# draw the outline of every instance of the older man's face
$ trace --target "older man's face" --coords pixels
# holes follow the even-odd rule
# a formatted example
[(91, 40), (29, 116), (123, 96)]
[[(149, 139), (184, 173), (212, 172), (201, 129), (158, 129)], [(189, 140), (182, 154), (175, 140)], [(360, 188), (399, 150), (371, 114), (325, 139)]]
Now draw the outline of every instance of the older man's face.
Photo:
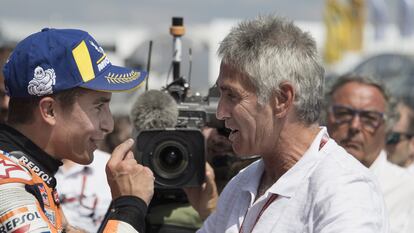
[(244, 75), (235, 69), (228, 65), (222, 64), (220, 69), (220, 73), (217, 82), (220, 92), (220, 98), (217, 110), (217, 118), (224, 120), (227, 128), (232, 129), (229, 136), (234, 152), (239, 155), (262, 155), (273, 149), (274, 143), (276, 137), (274, 127), (274, 121), (272, 108), (270, 103), (262, 106), (258, 104), (258, 99), (252, 84), (249, 83)]
[(331, 106), (328, 115), (328, 129), (330, 136), (334, 139), (351, 154), (368, 167), (374, 162), (385, 145), (385, 139), (386, 135), (385, 124), (383, 115), (386, 109), (386, 101), (380, 90), (373, 86), (355, 82), (349, 82), (339, 88), (333, 93)]

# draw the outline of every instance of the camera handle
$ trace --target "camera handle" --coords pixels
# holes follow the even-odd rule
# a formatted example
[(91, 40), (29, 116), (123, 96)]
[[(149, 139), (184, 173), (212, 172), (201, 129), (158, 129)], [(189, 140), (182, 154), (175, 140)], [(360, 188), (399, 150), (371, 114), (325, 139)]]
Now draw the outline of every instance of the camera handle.
[(170, 28), (170, 33), (173, 37), (173, 57), (172, 61), (173, 75), (173, 81), (169, 84), (168, 84), (166, 88), (170, 95), (179, 103), (183, 102), (185, 99), (190, 86), (184, 77), (180, 76), (180, 67), (182, 59), (182, 43), (181, 38), (185, 32), (185, 28), (183, 25), (183, 17), (172, 17), (172, 25)]

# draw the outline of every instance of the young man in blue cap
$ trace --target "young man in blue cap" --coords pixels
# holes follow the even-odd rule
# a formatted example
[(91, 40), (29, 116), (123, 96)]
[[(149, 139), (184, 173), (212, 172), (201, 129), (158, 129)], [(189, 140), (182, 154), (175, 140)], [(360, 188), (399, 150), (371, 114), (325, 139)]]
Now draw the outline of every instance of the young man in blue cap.
[[(61, 159), (68, 159), (81, 164), (90, 164), (93, 159), (93, 151), (97, 148), (97, 144), (113, 129), (113, 121), (109, 107), (111, 92), (129, 90), (138, 87), (145, 79), (146, 73), (112, 65), (102, 48), (98, 44), (87, 32), (71, 29), (44, 29), (19, 42), (3, 69), (6, 89), (10, 99), (8, 122), (0, 127), (0, 232), (69, 232), (74, 230), (66, 221), (59, 205), (54, 174), (62, 163)], [(154, 176), (149, 169), (138, 164), (131, 151), (133, 140), (129, 139), (115, 149), (107, 165), (106, 172), (112, 195), (113, 201), (99, 232), (143, 232), (146, 209), (152, 197)]]

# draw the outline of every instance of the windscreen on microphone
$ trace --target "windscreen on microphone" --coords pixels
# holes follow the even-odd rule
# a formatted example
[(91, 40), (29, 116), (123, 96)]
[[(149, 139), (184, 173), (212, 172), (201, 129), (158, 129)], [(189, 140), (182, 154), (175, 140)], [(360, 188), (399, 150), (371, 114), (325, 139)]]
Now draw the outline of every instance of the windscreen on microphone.
[(172, 128), (177, 125), (178, 117), (178, 109), (176, 101), (167, 93), (157, 90), (149, 90), (138, 97), (131, 110), (131, 121), (136, 131), (159, 128)]

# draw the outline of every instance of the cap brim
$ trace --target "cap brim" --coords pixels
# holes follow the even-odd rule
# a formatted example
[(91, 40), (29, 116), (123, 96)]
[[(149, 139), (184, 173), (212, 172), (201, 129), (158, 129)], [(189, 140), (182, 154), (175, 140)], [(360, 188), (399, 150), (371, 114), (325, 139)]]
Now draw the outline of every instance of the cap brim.
[(100, 91), (114, 92), (127, 91), (138, 88), (142, 84), (143, 84), (147, 76), (147, 72), (143, 71), (136, 70), (128, 68), (111, 65), (100, 74), (93, 79), (80, 85), (80, 87)]

